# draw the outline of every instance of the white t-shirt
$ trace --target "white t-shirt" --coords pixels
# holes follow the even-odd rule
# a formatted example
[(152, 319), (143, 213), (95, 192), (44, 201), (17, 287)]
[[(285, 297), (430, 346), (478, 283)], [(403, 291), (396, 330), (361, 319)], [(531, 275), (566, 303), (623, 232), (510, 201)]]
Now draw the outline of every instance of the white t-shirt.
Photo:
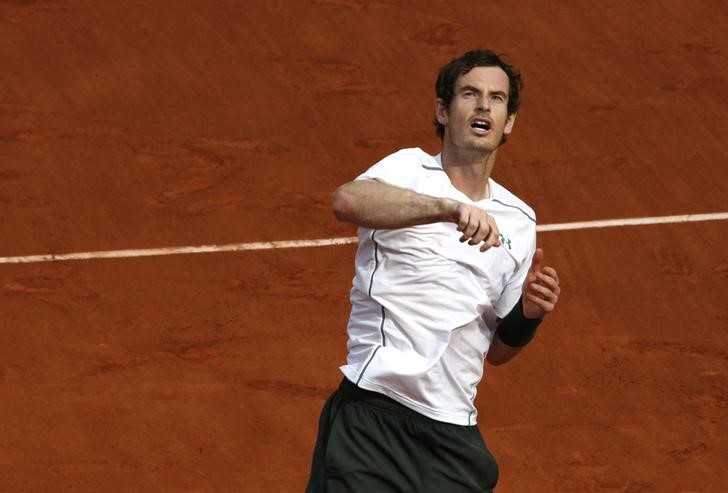
[(375, 180), (435, 197), (446, 197), (481, 207), (496, 220), (503, 245), (480, 253), (478, 247), (458, 242), (461, 235), (454, 223), (442, 222), (392, 230), (359, 229), (359, 245), (355, 261), (356, 271), (350, 296), (352, 308), (348, 326), (348, 363), (340, 368), (348, 379), (365, 389), (382, 393), (418, 412), (433, 419), (460, 425), (475, 425), (477, 416), (474, 404), (476, 388), (482, 377), (485, 358), (496, 328), (496, 318), (503, 318), (518, 301), (536, 246), (536, 224), (533, 210), (503, 187), (490, 179), (490, 198), (474, 202), (453, 186), (442, 168), (440, 156), (431, 156), (418, 148), (401, 150), (385, 158), (356, 179)]

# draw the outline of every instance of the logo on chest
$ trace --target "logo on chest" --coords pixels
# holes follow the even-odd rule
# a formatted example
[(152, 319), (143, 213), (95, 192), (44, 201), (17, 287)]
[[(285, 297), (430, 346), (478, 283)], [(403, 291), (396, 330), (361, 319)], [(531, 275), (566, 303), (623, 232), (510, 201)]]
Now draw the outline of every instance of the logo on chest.
[(507, 246), (508, 250), (512, 250), (512, 247), (511, 240), (507, 237), (502, 234), (499, 234), (499, 238), (501, 242), (502, 245)]

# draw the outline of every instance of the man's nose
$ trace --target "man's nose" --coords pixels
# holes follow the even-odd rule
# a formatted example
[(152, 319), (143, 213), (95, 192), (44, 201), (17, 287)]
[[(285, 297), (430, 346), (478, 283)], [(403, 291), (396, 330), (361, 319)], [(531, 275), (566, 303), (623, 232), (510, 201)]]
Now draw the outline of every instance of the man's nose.
[(489, 99), (485, 96), (483, 96), (477, 99), (477, 109), (480, 111), (489, 111), (490, 109), (490, 103)]

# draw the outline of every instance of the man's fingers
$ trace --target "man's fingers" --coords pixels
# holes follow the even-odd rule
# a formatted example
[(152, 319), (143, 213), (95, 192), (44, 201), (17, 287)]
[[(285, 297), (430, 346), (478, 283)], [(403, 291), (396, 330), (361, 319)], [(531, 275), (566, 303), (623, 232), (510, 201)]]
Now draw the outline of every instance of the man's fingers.
[(470, 235), (469, 245), (474, 245), (480, 243), (487, 236), (489, 229), (487, 223), (486, 223), (480, 219), (474, 225), (473, 231)]
[(559, 283), (559, 278), (557, 272), (554, 268), (547, 266), (543, 268), (543, 272), (551, 277), (555, 279), (557, 284)]
[(544, 254), (542, 249), (537, 248), (533, 256), (530, 270), (533, 272), (541, 272), (543, 266)]
[(457, 223), (457, 231), (464, 231), (468, 225), (470, 221), (470, 213), (469, 209), (463, 207), (460, 211), (459, 217)]
[(497, 228), (494, 224), (487, 220), (485, 221), (481, 221), (478, 229), (471, 239), (470, 244), (475, 245), (485, 242), (489, 246), (499, 246), (494, 242), (493, 237), (498, 241), (498, 235)]
[(533, 294), (542, 299), (555, 303), (558, 298), (558, 293), (550, 288), (546, 286), (541, 285), (537, 283), (533, 283), (529, 285), (528, 290), (529, 294)]
[(477, 233), (481, 226), (481, 219), (479, 214), (470, 207), (466, 207), (464, 206), (461, 211), (460, 218), (457, 229), (463, 233), (459, 241), (464, 242), (472, 238)]
[(479, 249), (481, 252), (485, 252), (487, 250), (492, 247), (500, 247), (501, 245), (500, 234), (496, 224), (489, 216), (487, 235), (484, 235), (482, 239), (482, 243)]
[(490, 227), (490, 231), (489, 238), (492, 238), (493, 242), (493, 246), (501, 246), (500, 234), (499, 230), (495, 221), (492, 217), (488, 216), (489, 223)]
[(548, 313), (554, 310), (555, 304), (540, 297), (531, 293), (526, 293), (526, 297), (532, 302), (539, 306), (544, 313)]
[(544, 255), (543, 250), (539, 248), (535, 252), (532, 259), (532, 263), (524, 287), (523, 295), (524, 302), (528, 301), (529, 307), (534, 305), (544, 314), (549, 313), (553, 311), (558, 301), (561, 290), (559, 284), (559, 279), (556, 270), (549, 266), (544, 266)]
[(535, 274), (536, 278), (544, 284), (548, 286), (551, 290), (556, 291), (559, 287), (558, 279), (553, 276), (548, 275), (543, 272), (536, 272)]
[(480, 250), (484, 251), (493, 246), (501, 246), (500, 235), (494, 219), (480, 208), (463, 204), (460, 209), (459, 218), (457, 222), (457, 230), (461, 232), (460, 242), (467, 242), (472, 246), (480, 245)]
[(495, 246), (497, 247), (501, 245), (500, 236), (498, 232), (497, 228), (491, 228), (488, 236), (484, 239), (484, 243), (490, 247)]
[(477, 222), (472, 222), (463, 230), (463, 234), (460, 239), (461, 242), (470, 241), (470, 244), (474, 244), (472, 242), (480, 228), (480, 224)]

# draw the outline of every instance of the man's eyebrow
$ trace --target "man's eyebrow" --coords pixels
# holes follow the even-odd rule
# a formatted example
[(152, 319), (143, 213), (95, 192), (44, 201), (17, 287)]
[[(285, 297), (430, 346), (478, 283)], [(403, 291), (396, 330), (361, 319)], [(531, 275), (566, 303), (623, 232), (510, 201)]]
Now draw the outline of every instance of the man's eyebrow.
[[(477, 94), (482, 94), (483, 91), (471, 85), (465, 85), (460, 88), (458, 92), (463, 93), (461, 92), (471, 91)], [(502, 97), (507, 98), (508, 96), (507, 92), (500, 90), (488, 91), (489, 95), (497, 95)]]
[(481, 90), (471, 85), (465, 85), (459, 89), (459, 92), (471, 91), (476, 93), (481, 94), (482, 92)]

